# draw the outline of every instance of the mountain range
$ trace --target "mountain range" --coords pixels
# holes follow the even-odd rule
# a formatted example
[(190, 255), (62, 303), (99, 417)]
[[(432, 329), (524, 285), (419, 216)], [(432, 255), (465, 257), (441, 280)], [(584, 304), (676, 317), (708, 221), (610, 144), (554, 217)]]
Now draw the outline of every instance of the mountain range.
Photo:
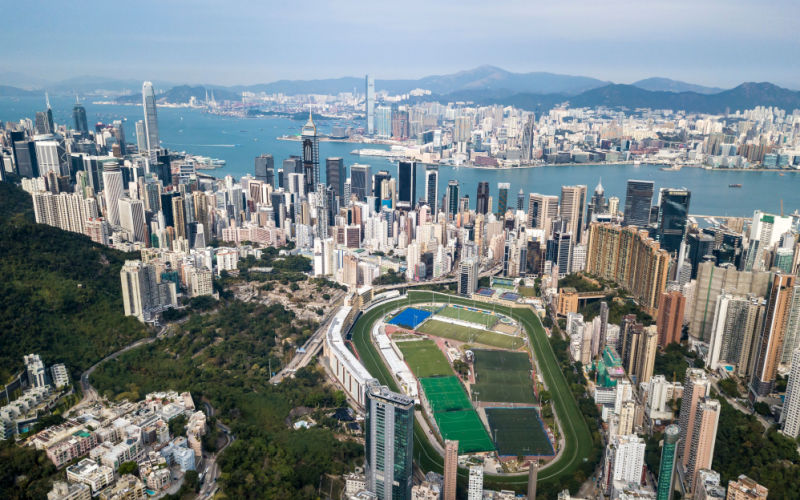
[[(800, 107), (800, 92), (789, 90), (770, 83), (745, 83), (727, 90), (663, 78), (649, 78), (629, 84), (620, 84), (588, 77), (541, 72), (515, 73), (493, 66), (481, 66), (473, 69), (445, 75), (434, 75), (416, 79), (375, 80), (376, 89), (394, 94), (405, 93), (418, 88), (430, 90), (432, 94), (421, 99), (447, 102), (468, 101), (480, 104), (504, 104), (541, 112), (563, 103), (576, 107), (595, 107), (671, 109), (693, 112), (721, 113), (727, 110), (747, 109), (758, 105), (775, 106), (791, 111)], [(203, 100), (207, 91), (213, 91), (217, 101), (237, 100), (243, 91), (288, 94), (336, 94), (342, 92), (363, 92), (365, 79), (355, 76), (329, 79), (305, 80), (281, 80), (265, 84), (225, 86), (213, 85), (175, 85), (169, 82), (154, 82), (156, 89), (167, 89), (158, 95), (159, 101), (175, 103), (188, 102), (191, 97)], [(136, 103), (141, 101), (141, 81), (94, 77), (79, 77), (36, 87), (43, 90), (31, 90), (9, 85), (0, 85), (0, 96), (20, 97), (40, 94), (46, 89), (52, 93), (109, 95), (123, 103)], [(20, 82), (23, 75), (0, 72), (0, 83)]]

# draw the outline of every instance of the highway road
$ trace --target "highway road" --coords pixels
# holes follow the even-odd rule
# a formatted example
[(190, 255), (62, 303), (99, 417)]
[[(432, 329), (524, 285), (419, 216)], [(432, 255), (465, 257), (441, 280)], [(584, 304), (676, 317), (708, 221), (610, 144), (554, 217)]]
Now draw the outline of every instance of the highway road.
[(275, 384), (280, 383), (283, 379), (309, 364), (320, 351), (323, 343), (328, 325), (340, 306), (341, 306), (346, 295), (344, 291), (337, 291), (338, 295), (331, 298), (332, 306), (321, 322), (319, 327), (305, 343), (302, 348), (297, 350), (291, 361), (270, 379), (270, 383)]

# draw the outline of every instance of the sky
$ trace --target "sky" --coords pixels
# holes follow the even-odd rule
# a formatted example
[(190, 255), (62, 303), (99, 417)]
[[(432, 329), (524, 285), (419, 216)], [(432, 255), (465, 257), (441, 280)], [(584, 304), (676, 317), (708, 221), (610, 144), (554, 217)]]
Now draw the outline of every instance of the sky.
[(514, 72), (542, 71), (588, 76), (625, 84), (656, 75), (710, 86), (731, 87), (745, 81), (768, 81), (800, 90), (800, 37), (797, 30), (800, 2), (796, 0), (551, 0), (507, 1), (503, 0), (295, 1), (143, 0), (99, 3), (75, 0), (68, 2), (6, 2), (2, 14), (7, 21), (0, 30), (0, 42), (4, 48), (0, 64), (0, 84), (4, 74), (19, 73), (34, 81), (54, 81), (85, 75), (181, 83), (250, 84), (285, 79), (309, 79), (374, 74), (376, 79), (409, 78), (451, 73), (489, 63)]

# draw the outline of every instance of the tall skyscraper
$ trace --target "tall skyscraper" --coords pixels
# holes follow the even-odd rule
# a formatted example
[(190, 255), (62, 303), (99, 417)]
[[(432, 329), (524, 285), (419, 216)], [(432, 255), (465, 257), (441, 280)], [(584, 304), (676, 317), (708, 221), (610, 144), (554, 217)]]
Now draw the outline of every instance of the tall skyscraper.
[(489, 183), (485, 181), (478, 182), (476, 204), (476, 213), (482, 214), (486, 214), (488, 209), (489, 195)]
[[(510, 188), (510, 183), (498, 183), (498, 208), (497, 212), (501, 217), (505, 216), (506, 211), (508, 207), (508, 192)], [(488, 190), (487, 192), (487, 198), (488, 196)]]
[(367, 382), (365, 454), (366, 462), (366, 482), (367, 490), (375, 494), (379, 500), (407, 500), (411, 498), (412, 475), (414, 404), (413, 400), (404, 395), (390, 391), (387, 387), (381, 386), (377, 380), (373, 379)]
[(794, 275), (775, 274), (770, 288), (762, 330), (756, 348), (755, 368), (750, 389), (758, 396), (765, 396), (771, 392), (773, 388), (778, 365), (781, 359), (785, 334), (791, 308), (791, 300), (796, 279)]
[(147, 240), (147, 234), (145, 224), (145, 216), (143, 202), (137, 199), (123, 198), (118, 199), (120, 226), (126, 230), (133, 237), (133, 241), (145, 243)]
[(534, 158), (535, 120), (535, 116), (532, 112), (528, 117), (528, 118), (524, 126), (521, 141), (521, 146), (522, 160), (526, 162), (531, 162)]
[(537, 193), (531, 193), (529, 196), (528, 213), (528, 227), (545, 230), (546, 235), (551, 235), (551, 221), (557, 217), (559, 208), (558, 204), (559, 200), (557, 196), (542, 195)]
[(623, 225), (630, 226), (647, 227), (649, 224), (651, 206), (654, 189), (654, 185), (653, 181), (634, 180), (628, 180), (627, 185)]
[(88, 134), (88, 125), (86, 111), (84, 107), (78, 102), (76, 97), (76, 103), (73, 108), (73, 119), (75, 130), (83, 134)]
[(102, 176), (104, 187), (103, 193), (105, 198), (107, 214), (106, 215), (108, 221), (112, 226), (116, 226), (120, 225), (119, 208), (118, 202), (124, 193), (122, 174), (118, 164), (113, 164), (107, 163), (104, 167)]
[(457, 180), (453, 179), (448, 182), (446, 197), (447, 195), (447, 204), (446, 208), (448, 217), (449, 219), (453, 219), (458, 212), (459, 194), (459, 184)]
[(468, 258), (461, 261), (459, 273), (458, 290), (459, 295), (470, 296), (477, 290), (477, 285), (479, 277), (479, 264), (477, 259)]
[(445, 458), (444, 469), (443, 492), (443, 500), (456, 500), (457, 482), (458, 454), (459, 441), (455, 440), (445, 440)]
[(656, 495), (656, 500), (671, 500), (674, 487), (674, 479), (677, 447), (680, 436), (680, 428), (674, 424), (666, 427), (663, 437), (663, 444), (659, 469)]
[(640, 485), (644, 462), (645, 444), (642, 438), (634, 434), (628, 434), (611, 437), (606, 449), (603, 471), (603, 478), (605, 490), (609, 494), (615, 481), (631, 482)]
[(480, 465), (474, 465), (469, 467), (468, 490), (468, 500), (483, 500), (483, 467)]
[(14, 153), (15, 171), (20, 177), (29, 178), (39, 177), (40, 173), (37, 160), (35, 142), (27, 139), (23, 131), (12, 131), (10, 133), (10, 138), (13, 148)]
[(691, 438), (695, 423), (698, 404), (703, 399), (708, 396), (710, 389), (710, 383), (703, 370), (694, 368), (691, 368), (686, 371), (684, 383), (684, 390), (681, 402), (680, 416), (681, 448), (681, 455), (684, 466), (687, 464), (691, 446)]
[(604, 196), (604, 189), (600, 180), (595, 189), (592, 197), (588, 205), (587, 210), (586, 225), (594, 221), (595, 217), (600, 214), (605, 214), (609, 212), (608, 204)]
[(561, 187), (560, 212), (561, 219), (567, 223), (567, 230), (573, 234), (576, 242), (581, 243), (584, 225), (584, 208), (586, 204), (586, 200), (587, 186), (583, 185)]
[(686, 299), (680, 291), (669, 291), (661, 294), (657, 317), (658, 345), (663, 348), (672, 343), (680, 342), (683, 324)]
[(292, 173), (300, 174), (304, 174), (303, 165), (303, 160), (300, 156), (292, 155), (288, 158), (284, 159), (283, 164), (284, 171), (287, 176)]
[(723, 291), (717, 298), (714, 307), (712, 328), (708, 351), (706, 358), (706, 366), (712, 370), (717, 370), (720, 363), (736, 365), (736, 374), (745, 378), (750, 368), (753, 348), (763, 328), (762, 324), (764, 307), (762, 298), (754, 296), (735, 296)]
[(147, 151), (147, 138), (145, 126), (143, 120), (138, 120), (135, 124), (135, 129), (137, 148), (140, 153), (143, 153)]
[(350, 168), (351, 190), (351, 194), (356, 196), (358, 201), (364, 201), (367, 196), (372, 196), (372, 182), (371, 169), (370, 165), (358, 164), (353, 164)]
[(367, 135), (373, 135), (375, 131), (375, 84), (374, 77), (366, 75), (365, 80), (365, 110), (367, 122)]
[(711, 469), (712, 465), (718, 424), (721, 408), (718, 400), (705, 398), (697, 403), (694, 419), (690, 437), (687, 433), (688, 445), (688, 454), (684, 457), (685, 471), (685, 480), (688, 486), (688, 490), (693, 493), (697, 482), (697, 472), (701, 469)]
[(634, 369), (630, 375), (637, 385), (643, 382), (648, 382), (652, 376), (654, 369), (655, 357), (658, 345), (658, 335), (656, 326), (652, 325), (644, 328), (638, 341), (636, 357)]
[[(155, 95), (152, 83), (148, 81), (144, 81), (142, 91), (143, 99), (144, 121), (147, 144), (148, 151), (157, 151), (160, 147), (159, 134), (157, 118), (156, 103)], [(151, 158), (154, 156), (151, 153)]]
[(779, 421), (783, 424), (782, 433), (795, 440), (800, 434), (800, 348), (794, 350), (791, 362), (791, 366), (783, 408)]
[(372, 195), (376, 197), (375, 204), (375, 210), (380, 211), (385, 200), (389, 201), (392, 209), (395, 208), (393, 204), (394, 200), (394, 194), (391, 189), (395, 186), (391, 182), (391, 174), (386, 170), (379, 170), (373, 177), (371, 181), (373, 184)]
[(125, 261), (120, 272), (124, 312), (126, 316), (135, 316), (141, 321), (149, 321), (154, 313), (160, 312), (163, 308), (176, 305), (175, 284), (171, 282), (157, 283), (155, 266), (136, 261)]
[(254, 161), (254, 168), (256, 180), (262, 181), (274, 186), (274, 157), (270, 154), (263, 154), (256, 157)]
[(311, 113), (309, 110), (309, 118), (307, 122), (303, 127), (301, 132), (303, 159), (303, 172), (305, 176), (306, 188), (307, 193), (314, 192), (320, 180), (319, 161), (319, 146), (316, 126), (313, 121)]
[[(794, 284), (789, 306), (789, 314), (786, 325), (786, 330), (781, 357), (781, 363), (788, 365), (791, 361), (794, 350), (800, 346), (800, 285)], [(797, 257), (800, 258), (800, 253)]]
[(634, 227), (623, 227), (607, 223), (591, 223), (589, 230), (589, 245), (587, 251), (586, 271), (601, 278), (614, 281), (627, 289), (651, 315), (656, 316), (660, 298), (660, 294), (666, 289), (670, 262), (670, 255), (660, 248), (659, 244), (650, 238), (647, 232)]
[(171, 200), (172, 205), (173, 225), (175, 232), (175, 237), (185, 239), (187, 238), (186, 213), (185, 205), (183, 196), (174, 196)]
[(665, 188), (660, 190), (659, 217), (658, 221), (657, 238), (663, 248), (671, 253), (677, 252), (684, 237), (688, 217), (691, 194), (688, 190), (680, 189)]
[(523, 189), (520, 189), (518, 193), (517, 199), (516, 210), (520, 211), (524, 210), (524, 205), (525, 197)]
[(426, 167), (426, 202), (430, 207), (433, 220), (436, 220), (436, 216), (438, 211), (438, 167), (434, 165), (430, 165)]
[(406, 208), (413, 208), (416, 203), (416, 162), (399, 161), (398, 166), (398, 175), (397, 192), (398, 204)]
[(337, 197), (343, 198), (344, 194), (344, 185), (346, 177), (346, 169), (343, 158), (340, 157), (326, 158), (326, 181), (328, 186), (332, 187)]

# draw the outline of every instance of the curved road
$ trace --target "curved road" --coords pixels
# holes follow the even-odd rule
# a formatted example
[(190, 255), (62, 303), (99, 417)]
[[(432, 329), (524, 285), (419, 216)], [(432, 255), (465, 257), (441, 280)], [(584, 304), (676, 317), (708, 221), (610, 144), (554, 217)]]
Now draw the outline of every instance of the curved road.
[(67, 411), (66, 414), (68, 416), (79, 409), (91, 405), (99, 399), (99, 395), (90, 383), (89, 378), (91, 375), (100, 365), (109, 360), (115, 359), (122, 354), (128, 351), (153, 342), (162, 337), (168, 326), (164, 325), (155, 337), (148, 337), (140, 339), (105, 357), (97, 362), (81, 374), (80, 382), (83, 394), (81, 401)]

